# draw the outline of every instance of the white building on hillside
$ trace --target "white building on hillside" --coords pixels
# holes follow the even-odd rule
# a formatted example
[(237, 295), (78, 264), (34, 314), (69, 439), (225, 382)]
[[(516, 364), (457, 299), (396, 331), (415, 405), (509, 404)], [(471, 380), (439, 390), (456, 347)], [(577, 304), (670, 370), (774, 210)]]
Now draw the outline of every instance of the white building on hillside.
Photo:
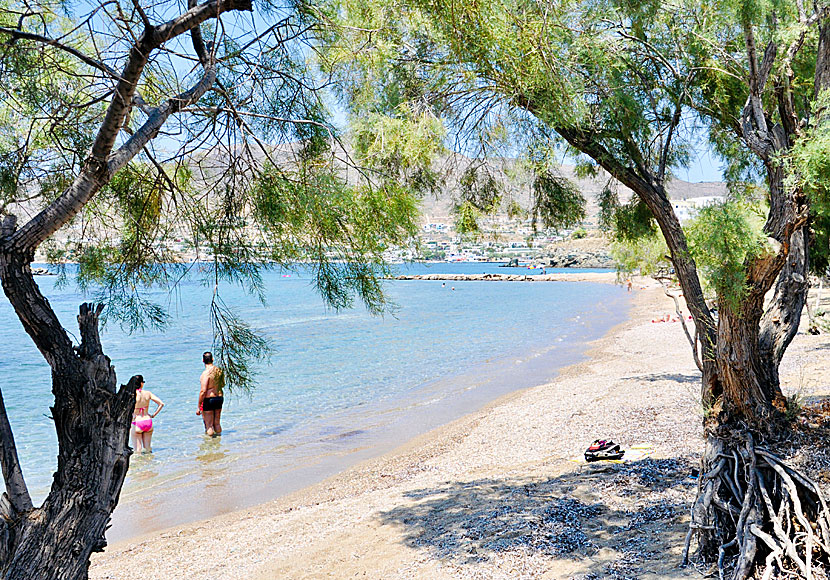
[(672, 204), (674, 211), (678, 218), (682, 225), (695, 217), (700, 209), (707, 206), (722, 203), (726, 200), (724, 196), (704, 196), (695, 198), (682, 200), (672, 200)]

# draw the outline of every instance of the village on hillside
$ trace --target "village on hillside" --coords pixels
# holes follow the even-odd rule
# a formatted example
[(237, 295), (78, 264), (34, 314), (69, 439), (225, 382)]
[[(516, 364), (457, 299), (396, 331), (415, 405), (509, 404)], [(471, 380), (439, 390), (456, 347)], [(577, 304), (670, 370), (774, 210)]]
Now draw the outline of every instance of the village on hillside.
[[(610, 179), (604, 173), (595, 178), (577, 178), (572, 167), (562, 166), (562, 174), (575, 183), (584, 197), (586, 217), (578, 226), (566, 229), (545, 228), (540, 224), (534, 224), (530, 215), (520, 218), (509, 216), (507, 211), (500, 210), (491, 215), (482, 215), (478, 221), (479, 230), (475, 235), (459, 233), (454, 210), (457, 192), (450, 186), (437, 195), (425, 197), (421, 202), (420, 232), (409, 247), (390, 249), (385, 256), (390, 263), (414, 261), (453, 262), (503, 262), (535, 269), (544, 267), (613, 268), (614, 263), (609, 252), (609, 243), (601, 228), (598, 196)], [(702, 207), (726, 200), (726, 185), (721, 182), (690, 182), (674, 179), (668, 188), (676, 215), (682, 224), (691, 220)], [(174, 234), (160, 242), (166, 253), (183, 262), (210, 260), (212, 255), (184, 228), (174, 227)], [(70, 250), (64, 256), (70, 261), (77, 258), (72, 253), (73, 242), (90, 236), (83, 219), (78, 219), (58, 234), (58, 242)], [(519, 188), (511, 196), (527, 209), (532, 203), (525, 188)], [(626, 201), (633, 195), (627, 188), (617, 185), (620, 200)], [(37, 263), (49, 261), (48, 251), (41, 249), (36, 256)], [(251, 230), (249, 239), (257, 239), (257, 232)]]

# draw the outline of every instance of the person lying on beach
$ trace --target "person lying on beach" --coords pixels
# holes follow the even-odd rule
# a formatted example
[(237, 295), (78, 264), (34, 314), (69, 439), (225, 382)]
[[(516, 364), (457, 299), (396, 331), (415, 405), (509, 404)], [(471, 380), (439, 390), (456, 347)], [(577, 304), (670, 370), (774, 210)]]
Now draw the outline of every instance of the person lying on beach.
[(680, 319), (676, 317), (672, 316), (668, 314), (665, 314), (662, 318), (652, 319), (651, 323), (673, 322), (678, 322)]
[(222, 434), (222, 428), (220, 422), (224, 398), (223, 391), (225, 384), (223, 370), (213, 364), (214, 360), (211, 352), (207, 351), (203, 355), (203, 361), (205, 368), (200, 377), (200, 389), (197, 414), (202, 416), (205, 428), (205, 433), (210, 436), (216, 436)]
[[(151, 445), (151, 441), (154, 430), (153, 423), (153, 418), (155, 418), (164, 406), (164, 403), (150, 391), (144, 390), (144, 380), (142, 375), (136, 375), (135, 378), (140, 385), (136, 392), (136, 400), (132, 423), (131, 434), (134, 449), (137, 453), (152, 452)], [(158, 406), (152, 415), (148, 414), (149, 408), (149, 404), (152, 400)]]

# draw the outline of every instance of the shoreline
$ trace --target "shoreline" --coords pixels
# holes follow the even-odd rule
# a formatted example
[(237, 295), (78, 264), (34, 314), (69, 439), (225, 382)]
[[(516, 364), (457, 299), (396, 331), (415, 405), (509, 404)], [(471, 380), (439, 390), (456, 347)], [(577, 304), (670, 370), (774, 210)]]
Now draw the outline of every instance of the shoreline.
[[(597, 469), (573, 461), (594, 437), (610, 437), (627, 447), (647, 438), (653, 458), (689, 457), (702, 448), (699, 421), (689, 420), (688, 413), (695, 413), (696, 371), (679, 325), (646, 323), (658, 310), (671, 310), (668, 300), (656, 288), (635, 292), (628, 318), (588, 345), (581, 362), (562, 368), (553, 382), (509, 393), (458, 419), (416, 437), (392, 451), (360, 463), (321, 482), (258, 506), (142, 536), (110, 546), (104, 554), (94, 556), (90, 578), (118, 578), (145, 558), (153, 558), (159, 565), (149, 578), (166, 578), (175, 573), (212, 573), (216, 578), (345, 577), (361, 570), (374, 577), (457, 577), (458, 564), (453, 554), (431, 557), (436, 548), (407, 541), (405, 528), (409, 518), (399, 518), (391, 526), (388, 515), (416, 502), (418, 489), (440, 489), (446, 482), (458, 480), (466, 486), (482, 481), (525, 480), (536, 487), (580, 471)], [(475, 567), (490, 565), (502, 570), (501, 554), (494, 553)], [(214, 538), (235, 555), (232, 562), (225, 561), (226, 549), (213, 554)], [(659, 361), (654, 361), (649, 350), (666, 346)], [(372, 532), (367, 542), (355, 530), (367, 526)], [(364, 550), (368, 559), (356, 563), (351, 555)], [(672, 534), (678, 532), (682, 518), (674, 517)], [(397, 574), (402, 565), (418, 574)], [(566, 567), (579, 569), (572, 559), (565, 558)], [(682, 372), (664, 371), (667, 364)], [(413, 507), (413, 519), (420, 513)], [(206, 533), (213, 539), (203, 542)]]
[[(566, 367), (583, 360), (591, 342), (607, 333), (614, 323), (625, 319), (631, 296), (615, 291), (609, 300), (588, 308), (583, 305), (573, 311), (566, 340), (553, 336), (531, 348), (503, 350), (480, 362), (428, 380), (401, 395), (372, 404), (349, 408), (316, 422), (312, 420), (294, 435), (291, 445), (267, 439), (244, 443), (235, 440), (236, 432), (231, 430), (225, 438), (203, 440), (189, 467), (158, 476), (156, 462), (143, 456), (134, 456), (127, 487), (123, 489), (107, 535), (108, 542), (118, 544), (139, 537), (266, 503), (306, 488), (364, 462), (391, 452), (415, 438), (481, 409), (507, 394), (550, 382)], [(188, 507), (193, 496), (201, 496), (205, 501)], [(242, 477), (246, 486), (235, 485)]]

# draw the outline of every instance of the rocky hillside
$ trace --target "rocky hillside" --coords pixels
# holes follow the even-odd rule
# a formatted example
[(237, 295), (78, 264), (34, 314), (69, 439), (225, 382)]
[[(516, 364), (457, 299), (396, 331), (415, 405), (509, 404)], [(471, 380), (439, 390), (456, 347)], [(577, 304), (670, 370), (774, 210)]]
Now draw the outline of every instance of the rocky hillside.
[[(451, 223), (454, 200), (458, 198), (459, 194), (457, 177), (469, 159), (458, 156), (447, 162), (447, 170), (446, 187), (436, 196), (427, 196), (422, 202), (423, 223), (438, 222)], [(630, 199), (632, 192), (626, 187), (612, 179), (603, 171), (595, 178), (576, 178), (573, 166), (564, 165), (560, 168), (562, 175), (572, 181), (583, 195), (586, 201), (586, 210), (587, 216), (583, 224), (586, 229), (592, 229), (597, 226), (599, 213), (598, 196), (605, 186), (610, 183), (612, 187), (616, 188), (619, 199), (623, 201)], [(721, 182), (705, 182), (693, 183), (675, 179), (668, 183), (668, 191), (672, 199), (683, 200), (701, 197), (726, 195), (726, 184)], [(504, 197), (516, 200), (522, 206), (528, 209), (532, 205), (529, 187), (524, 183), (512, 187)], [(493, 174), (502, 180), (509, 169), (509, 161), (492, 161)], [(506, 203), (500, 215), (506, 216)]]
[(545, 263), (552, 267), (559, 268), (614, 268), (614, 263), (609, 251), (608, 240), (596, 231), (585, 238), (567, 240), (548, 245)]

